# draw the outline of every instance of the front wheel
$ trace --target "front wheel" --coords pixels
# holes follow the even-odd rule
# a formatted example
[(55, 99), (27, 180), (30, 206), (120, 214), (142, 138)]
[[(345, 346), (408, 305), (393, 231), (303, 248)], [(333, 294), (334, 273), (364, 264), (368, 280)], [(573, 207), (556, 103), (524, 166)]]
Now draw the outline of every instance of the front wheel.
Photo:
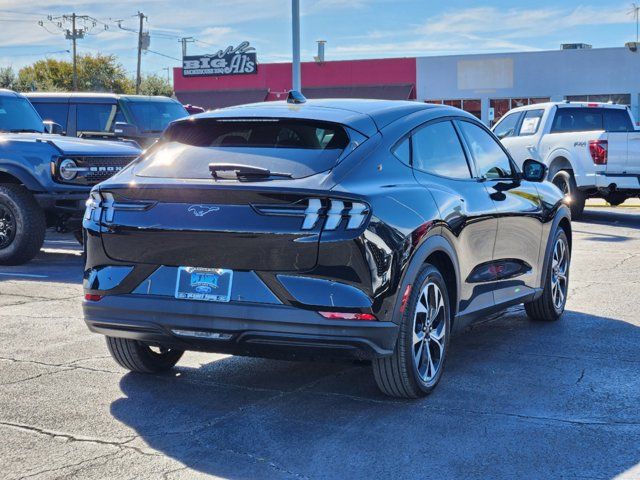
[(124, 368), (134, 372), (145, 373), (158, 373), (171, 369), (179, 360), (185, 351), (163, 347), (152, 347), (142, 342), (130, 339), (110, 337), (106, 337), (107, 346), (111, 355), (116, 362)]
[(558, 229), (554, 237), (554, 241), (551, 253), (551, 257), (548, 264), (545, 283), (542, 295), (537, 299), (524, 305), (527, 314), (532, 320), (541, 321), (555, 321), (559, 319), (564, 311), (567, 299), (569, 277), (570, 259), (570, 253), (568, 241), (564, 230)]
[(18, 265), (28, 262), (38, 254), (44, 242), (46, 227), (46, 223), (44, 213), (32, 195), (23, 186), (15, 184), (0, 184), (0, 265)]
[(417, 275), (401, 321), (399, 334), (394, 352), (390, 357), (377, 358), (373, 362), (373, 371), (376, 382), (381, 391), (389, 396), (405, 398), (416, 398), (428, 395), (434, 390), (442, 375), (449, 343), (451, 324), (451, 313), (446, 285), (442, 276), (436, 267), (426, 263)]
[(569, 204), (573, 221), (574, 220), (580, 218), (584, 210), (586, 198), (583, 192), (578, 188), (572, 171), (566, 170), (561, 170), (556, 173), (552, 179), (552, 183), (558, 187), (561, 191), (569, 200)]

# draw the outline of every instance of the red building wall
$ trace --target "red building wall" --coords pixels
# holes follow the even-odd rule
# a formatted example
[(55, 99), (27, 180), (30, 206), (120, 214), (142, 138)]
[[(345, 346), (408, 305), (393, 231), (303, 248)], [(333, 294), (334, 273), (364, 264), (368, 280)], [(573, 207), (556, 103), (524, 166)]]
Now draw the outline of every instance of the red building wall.
[[(385, 59), (351, 60), (345, 61), (331, 61), (320, 64), (313, 62), (304, 62), (301, 66), (302, 87), (320, 87), (343, 86), (411, 84), (415, 87), (416, 79), (416, 58), (389, 58)], [(269, 99), (277, 99), (277, 94), (285, 92), (291, 89), (291, 63), (272, 63), (270, 64), (259, 64), (257, 74), (216, 77), (182, 77), (182, 68), (174, 68), (174, 88), (176, 92), (185, 91), (212, 91), (246, 89), (269, 89)]]

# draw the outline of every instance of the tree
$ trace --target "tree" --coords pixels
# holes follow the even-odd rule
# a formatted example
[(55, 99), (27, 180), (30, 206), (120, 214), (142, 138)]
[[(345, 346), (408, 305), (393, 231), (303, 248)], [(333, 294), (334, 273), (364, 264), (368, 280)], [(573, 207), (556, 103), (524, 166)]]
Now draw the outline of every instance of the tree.
[(0, 67), (0, 88), (15, 89), (17, 79), (13, 68), (9, 66), (10, 67)]
[[(78, 91), (125, 93), (131, 93), (134, 89), (134, 83), (127, 75), (123, 67), (114, 55), (90, 54), (77, 56), (78, 86)], [(23, 91), (30, 90), (71, 91), (73, 84), (72, 78), (73, 72), (73, 66), (71, 61), (64, 61), (52, 59), (38, 60), (33, 64), (19, 70), (16, 88)]]
[(152, 74), (147, 76), (142, 79), (140, 89), (140, 93), (143, 95), (159, 95), (164, 96), (171, 97), (173, 93), (173, 89), (167, 79), (156, 74)]

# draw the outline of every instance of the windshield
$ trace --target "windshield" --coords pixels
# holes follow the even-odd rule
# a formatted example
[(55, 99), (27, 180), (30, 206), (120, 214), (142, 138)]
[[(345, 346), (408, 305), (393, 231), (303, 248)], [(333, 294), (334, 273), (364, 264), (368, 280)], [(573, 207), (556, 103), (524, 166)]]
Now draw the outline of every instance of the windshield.
[(135, 123), (142, 133), (161, 133), (168, 125), (172, 121), (188, 116), (188, 113), (182, 105), (173, 101), (159, 101), (155, 100), (147, 101), (141, 101), (137, 100), (128, 102), (127, 106), (134, 118)]
[(344, 127), (334, 123), (295, 119), (266, 118), (262, 119), (218, 119), (205, 118), (175, 124), (166, 131), (161, 140), (164, 145), (148, 156), (137, 171), (138, 175), (156, 177), (189, 178), (211, 178), (210, 164), (229, 164), (266, 169), (273, 173), (292, 178), (300, 178), (328, 170), (335, 166), (350, 143), (350, 139)]
[(24, 98), (15, 96), (0, 96), (0, 131), (9, 132), (36, 132), (40, 133), (44, 132), (44, 127), (41, 118), (28, 100)]

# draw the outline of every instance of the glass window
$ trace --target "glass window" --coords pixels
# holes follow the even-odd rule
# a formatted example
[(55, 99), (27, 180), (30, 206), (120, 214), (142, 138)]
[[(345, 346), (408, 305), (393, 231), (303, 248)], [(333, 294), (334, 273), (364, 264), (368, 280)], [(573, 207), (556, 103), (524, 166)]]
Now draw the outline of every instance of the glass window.
[(513, 175), (512, 167), (507, 155), (491, 135), (482, 128), (469, 122), (461, 121), (459, 123), (467, 144), (475, 161), (480, 176), (491, 179), (504, 178), (511, 178)]
[(533, 135), (537, 132), (544, 112), (544, 110), (540, 109), (530, 110), (526, 111), (521, 125), (519, 134), (520, 136)]
[(30, 102), (25, 98), (12, 95), (0, 95), (0, 131), (11, 132), (43, 132), (44, 128), (41, 118)]
[(529, 99), (527, 98), (512, 98), (511, 101), (511, 108), (515, 108), (528, 105), (529, 103)]
[(534, 104), (545, 103), (550, 102), (550, 98), (548, 97), (538, 97), (534, 98), (530, 98), (529, 100), (529, 105)]
[(67, 120), (69, 108), (69, 103), (46, 103), (32, 102), (35, 108), (38, 112), (43, 120), (50, 120), (62, 126), (63, 130), (66, 130), (67, 126)]
[(591, 94), (589, 95), (573, 95), (565, 96), (566, 100), (574, 102), (597, 102), (606, 103), (610, 102), (616, 104), (626, 105), (630, 105), (631, 101), (631, 94)]
[(409, 166), (411, 162), (410, 157), (410, 143), (409, 138), (406, 138), (395, 147), (393, 151), (394, 155), (404, 163)]
[(166, 101), (145, 101), (133, 100), (126, 103), (138, 127), (144, 133), (161, 133), (168, 125), (172, 121), (188, 116), (188, 113), (180, 103), (168, 100)]
[(490, 108), (494, 108), (494, 121), (496, 122), (501, 119), (501, 117), (507, 113), (510, 109), (510, 99), (490, 99)]
[(562, 132), (573, 132), (586, 131), (603, 130), (603, 108), (585, 108), (558, 108), (551, 128), (551, 133)]
[(605, 131), (610, 132), (623, 132), (634, 131), (634, 127), (631, 120), (628, 112), (626, 109), (614, 108), (607, 108), (604, 112)]
[(113, 104), (77, 104), (77, 131), (84, 133), (111, 133), (116, 122), (126, 122), (124, 116), (117, 105)]
[(471, 178), (470, 172), (463, 149), (452, 123), (448, 121), (444, 121), (429, 125), (417, 131), (412, 137), (413, 153), (413, 164), (415, 168), (434, 174), (452, 178)]
[(462, 100), (443, 100), (442, 104), (462, 109)]
[(515, 130), (522, 112), (516, 112), (508, 115), (497, 124), (493, 130), (496, 136), (501, 139), (513, 136), (517, 133)]

